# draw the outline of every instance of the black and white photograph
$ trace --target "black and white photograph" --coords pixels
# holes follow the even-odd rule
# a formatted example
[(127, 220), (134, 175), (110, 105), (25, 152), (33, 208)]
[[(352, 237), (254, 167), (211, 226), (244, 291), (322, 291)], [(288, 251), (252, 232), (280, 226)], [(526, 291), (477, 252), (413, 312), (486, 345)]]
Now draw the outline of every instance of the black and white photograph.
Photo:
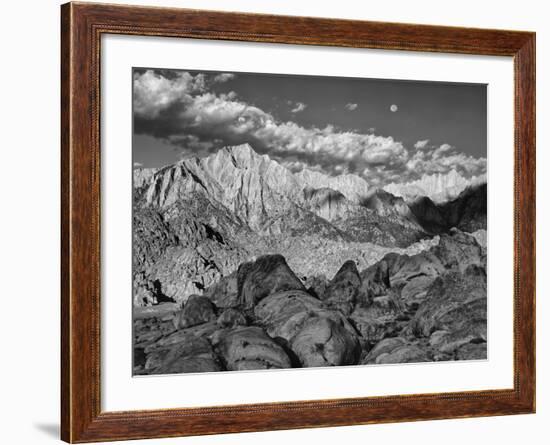
[(132, 170), (132, 288), (134, 376), (208, 372), (396, 364), (487, 359), (487, 85), (481, 84), (404, 80), (185, 70), (149, 67), (132, 69), (133, 99)]

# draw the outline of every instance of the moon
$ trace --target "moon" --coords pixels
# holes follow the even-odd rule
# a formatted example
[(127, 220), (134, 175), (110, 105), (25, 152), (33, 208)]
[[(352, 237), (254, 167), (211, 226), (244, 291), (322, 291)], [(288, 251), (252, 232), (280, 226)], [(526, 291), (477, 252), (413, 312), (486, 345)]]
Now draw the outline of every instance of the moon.
[(396, 104), (392, 104), (390, 107), (390, 111), (395, 113), (396, 112), (398, 111), (398, 106)]

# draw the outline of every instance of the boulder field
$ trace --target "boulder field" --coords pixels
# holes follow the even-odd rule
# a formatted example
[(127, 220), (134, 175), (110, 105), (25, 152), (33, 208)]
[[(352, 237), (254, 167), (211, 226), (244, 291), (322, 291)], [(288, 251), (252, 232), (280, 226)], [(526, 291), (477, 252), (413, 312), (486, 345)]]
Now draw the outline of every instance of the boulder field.
[(254, 261), (242, 263), (235, 272), (221, 278), (198, 295), (193, 295), (180, 302), (161, 302), (151, 306), (134, 308), (134, 374), (139, 375), (336, 366), (485, 359), (487, 355), (487, 296), (486, 249), (471, 235), (455, 229), (440, 236), (438, 244), (415, 255), (388, 254), (371, 266), (359, 272), (355, 261), (346, 261), (331, 279), (298, 277), (289, 266), (282, 255), (262, 255)]

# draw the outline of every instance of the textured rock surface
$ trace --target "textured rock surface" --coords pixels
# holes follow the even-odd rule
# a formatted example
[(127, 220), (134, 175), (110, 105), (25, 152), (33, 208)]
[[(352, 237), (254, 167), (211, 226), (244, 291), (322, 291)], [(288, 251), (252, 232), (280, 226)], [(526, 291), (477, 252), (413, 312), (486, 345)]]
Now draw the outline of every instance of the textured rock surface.
[(219, 364), (214, 354), (210, 344), (206, 339), (190, 336), (166, 352), (162, 359), (162, 363), (159, 367), (155, 368), (153, 373), (158, 374), (186, 373), (203, 372), (214, 372), (222, 369)]
[(476, 266), (470, 266), (464, 273), (456, 272), (450, 272), (437, 279), (429, 290), (425, 301), (419, 308), (411, 322), (411, 326), (417, 334), (428, 337), (434, 332), (443, 330), (464, 336), (472, 336), (476, 339), (486, 341), (487, 299), (486, 275), (484, 270)]
[(324, 293), (323, 300), (331, 307), (339, 310), (346, 315), (349, 315), (353, 310), (356, 304), (360, 301), (366, 304), (368, 297), (362, 294), (362, 281), (354, 261), (347, 261), (341, 268), (329, 283)]
[(230, 327), (243, 326), (247, 325), (247, 321), (245, 315), (240, 311), (232, 308), (228, 308), (221, 313), (217, 320), (218, 325), (222, 327)]
[(373, 303), (367, 307), (358, 307), (350, 316), (350, 318), (363, 338), (371, 344), (375, 344), (386, 337), (395, 335), (400, 331), (407, 319), (405, 315), (402, 303), (397, 295), (390, 294), (386, 296), (374, 298)]
[(278, 368), (278, 369), (291, 367), (291, 362), (284, 350), (259, 327), (239, 327), (228, 332), (218, 346), (228, 370), (249, 370)]
[(404, 346), (399, 346), (391, 351), (392, 352), (382, 354), (377, 357), (376, 362), (378, 364), (412, 363), (424, 362), (431, 361), (427, 355), (426, 351), (414, 345), (402, 345)]
[(206, 297), (193, 295), (188, 299), (180, 313), (174, 318), (174, 323), (177, 328), (183, 329), (208, 322), (216, 318), (215, 310), (210, 300)]
[(360, 353), (360, 347), (357, 338), (348, 331), (340, 324), (329, 318), (321, 317), (316, 317), (310, 319), (305, 322), (302, 328), (292, 339), (290, 343), (290, 348), (295, 352), (299, 359), (302, 366), (308, 367), (348, 365), (357, 363)]
[(240, 304), (238, 286), (237, 273), (236, 271), (226, 277), (223, 277), (216, 283), (210, 287), (205, 291), (205, 295), (219, 308), (231, 308), (238, 307)]
[(319, 189), (326, 188), (334, 190), (340, 193), (353, 203), (358, 203), (368, 195), (369, 187), (366, 181), (358, 176), (351, 174), (346, 174), (335, 177), (328, 176), (321, 173), (304, 169), (295, 175), (302, 187), (303, 188), (309, 187), (313, 189)]
[(238, 270), (237, 274), (239, 298), (245, 308), (251, 308), (268, 295), (278, 292), (290, 290), (305, 290), (304, 286), (287, 264), (284, 258), (280, 255), (268, 255), (258, 258), (255, 262), (242, 264)]
[(353, 335), (356, 331), (343, 314), (339, 311), (328, 309), (323, 303), (306, 292), (300, 291), (287, 291), (274, 294), (263, 300), (255, 307), (254, 314), (258, 324), (265, 327), (269, 335), (274, 338), (281, 338), (289, 342), (301, 330), (303, 326), (309, 319), (318, 317), (331, 319), (341, 325)]

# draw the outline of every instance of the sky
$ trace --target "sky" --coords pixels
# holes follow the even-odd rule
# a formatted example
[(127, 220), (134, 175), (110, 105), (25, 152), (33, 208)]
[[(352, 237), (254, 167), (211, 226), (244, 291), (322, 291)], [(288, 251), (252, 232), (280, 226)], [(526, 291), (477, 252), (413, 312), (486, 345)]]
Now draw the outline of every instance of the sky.
[(487, 120), (486, 115), (486, 85), (316, 76), (306, 76), (133, 68), (133, 167), (161, 167), (185, 158), (208, 156), (225, 146), (249, 143), (259, 154), (266, 154), (295, 172), (305, 168), (333, 175), (351, 173), (359, 175), (372, 185), (383, 186), (392, 182), (407, 182), (418, 179), (425, 174), (446, 173), (454, 169), (467, 178), (486, 173)]

